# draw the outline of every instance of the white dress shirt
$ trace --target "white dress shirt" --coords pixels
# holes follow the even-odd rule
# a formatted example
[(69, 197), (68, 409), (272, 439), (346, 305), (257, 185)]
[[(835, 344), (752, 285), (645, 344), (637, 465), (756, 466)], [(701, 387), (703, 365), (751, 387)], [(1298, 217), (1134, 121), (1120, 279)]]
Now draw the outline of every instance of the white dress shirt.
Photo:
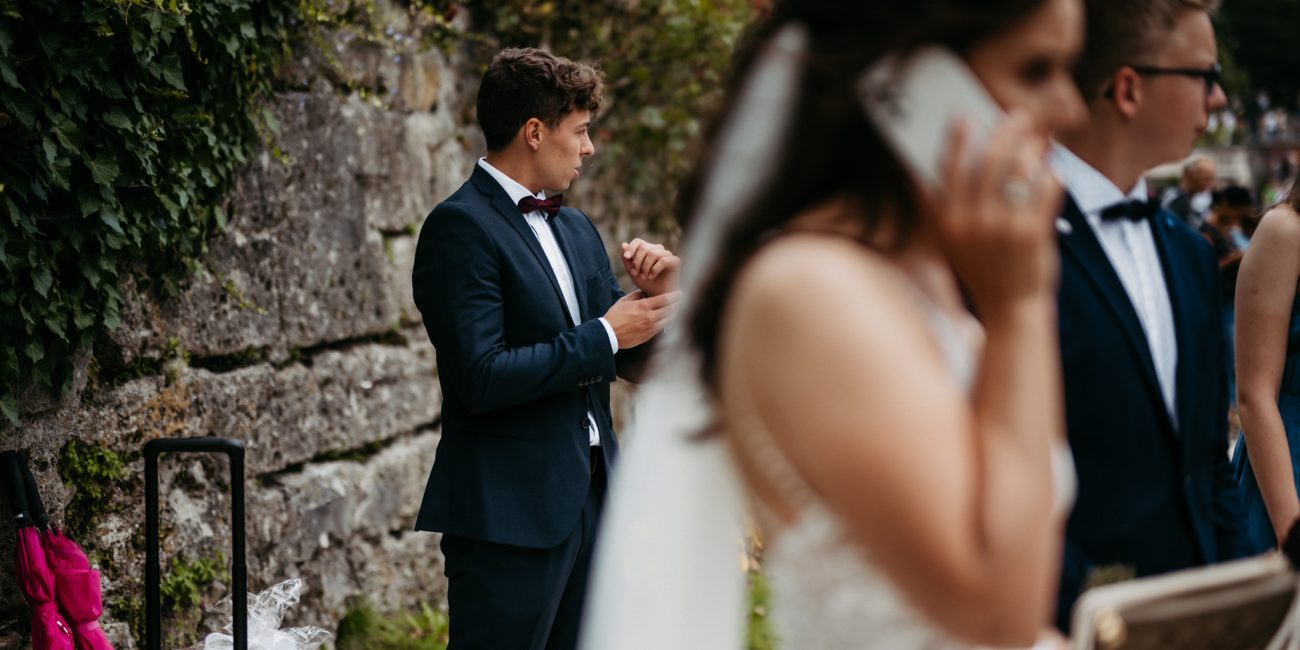
[(1161, 262), (1149, 220), (1134, 221), (1126, 219), (1103, 221), (1100, 214), (1107, 207), (1129, 199), (1148, 200), (1145, 180), (1140, 179), (1127, 194), (1101, 173), (1059, 143), (1053, 143), (1050, 162), (1065, 188), (1074, 199), (1085, 216), (1122, 284), (1144, 330), (1165, 404), (1176, 428), (1177, 422), (1175, 403), (1176, 389), (1177, 345), (1172, 308)]
[[(544, 213), (540, 210), (534, 210), (523, 215), (540, 244), (559, 284), (564, 301), (573, 323), (580, 324), (581, 320), (574, 284), (570, 269)], [(485, 158), (480, 158), (477, 163), (498, 182), (515, 204), (525, 197), (533, 196), (538, 199), (545, 199), (544, 193), (539, 192), (535, 195), (519, 183), (488, 163)], [(599, 446), (600, 442), (597, 421), (589, 410), (587, 416), (589, 424), (589, 442), (591, 446)], [(602, 317), (598, 319), (604, 327), (609, 339), (612, 351), (616, 354), (618, 350), (617, 336), (609, 323)]]

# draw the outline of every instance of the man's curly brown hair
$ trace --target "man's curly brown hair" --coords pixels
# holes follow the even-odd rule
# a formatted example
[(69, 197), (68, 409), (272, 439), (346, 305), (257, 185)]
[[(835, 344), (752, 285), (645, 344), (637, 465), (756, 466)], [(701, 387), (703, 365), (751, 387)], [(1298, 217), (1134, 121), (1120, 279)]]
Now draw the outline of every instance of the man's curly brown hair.
[(484, 133), (488, 151), (500, 151), (509, 145), (525, 122), (536, 117), (550, 128), (556, 128), (563, 118), (574, 111), (585, 110), (596, 113), (601, 105), (604, 81), (602, 72), (596, 68), (534, 48), (513, 48), (503, 50), (494, 57), (483, 76), (477, 98), (477, 118)]

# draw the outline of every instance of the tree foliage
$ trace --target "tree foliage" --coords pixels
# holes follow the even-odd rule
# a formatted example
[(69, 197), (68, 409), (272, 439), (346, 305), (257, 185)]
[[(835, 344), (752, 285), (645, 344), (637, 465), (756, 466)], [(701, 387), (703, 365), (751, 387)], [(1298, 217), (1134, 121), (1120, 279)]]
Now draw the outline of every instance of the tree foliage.
[(495, 48), (537, 46), (569, 58), (598, 63), (607, 76), (607, 101), (597, 122), (595, 169), (603, 173), (595, 191), (612, 193), (620, 204), (636, 204), (641, 215), (659, 215), (657, 226), (671, 230), (672, 203), (676, 186), (693, 161), (693, 146), (721, 96), (735, 43), (764, 2), (754, 0), (603, 0), (597, 3), (583, 0), (472, 0), (468, 5), (477, 24), (474, 32), (488, 35), (481, 58), (485, 62)]
[(1233, 0), (1222, 3), (1216, 22), (1221, 52), (1242, 72), (1233, 91), (1239, 93), (1254, 91), (1266, 91), (1277, 104), (1295, 108), (1300, 90), (1300, 78), (1295, 74), (1300, 68), (1300, 49), (1293, 47), (1292, 38), (1295, 26), (1300, 24), (1300, 0)]

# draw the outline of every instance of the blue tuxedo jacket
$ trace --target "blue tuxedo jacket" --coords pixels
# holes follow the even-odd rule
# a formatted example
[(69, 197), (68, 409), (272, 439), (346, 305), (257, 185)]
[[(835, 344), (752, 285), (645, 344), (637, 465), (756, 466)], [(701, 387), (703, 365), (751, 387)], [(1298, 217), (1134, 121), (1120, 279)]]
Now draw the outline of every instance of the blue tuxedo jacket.
[(1124, 564), (1143, 576), (1239, 557), (1242, 551), (1238, 539), (1240, 510), (1226, 450), (1227, 390), (1220, 317), (1217, 267), (1209, 243), (1170, 212), (1160, 211), (1150, 222), (1170, 296), (1177, 342), (1176, 401), (1177, 427), (1170, 418), (1162, 396), (1144, 330), (1119, 278), (1077, 204), (1068, 196), (1060, 226), (1061, 273), (1059, 319), (1068, 438), (1078, 472), (1079, 496), (1068, 520), (1057, 624), (1068, 631), (1070, 611), (1089, 572), (1099, 565)]
[(441, 436), (415, 528), (531, 548), (549, 548), (562, 542), (576, 526), (591, 480), (586, 413), (596, 417), (607, 468), (619, 451), (609, 409), (609, 386), (617, 373), (631, 373), (649, 346), (613, 353), (607, 331), (598, 320), (622, 294), (598, 231), (583, 212), (565, 207), (551, 220), (571, 273), (580, 310), (580, 323), (572, 322), (556, 279), (537, 238), (503, 188), (478, 165), (467, 182), (432, 211), (421, 228), (413, 271), (414, 298), (435, 349), (443, 396)]

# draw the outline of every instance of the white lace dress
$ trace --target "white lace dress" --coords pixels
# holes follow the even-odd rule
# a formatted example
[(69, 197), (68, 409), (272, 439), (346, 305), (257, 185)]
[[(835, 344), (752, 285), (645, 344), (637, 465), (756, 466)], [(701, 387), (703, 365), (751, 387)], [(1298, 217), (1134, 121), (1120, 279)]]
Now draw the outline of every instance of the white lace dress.
[[(742, 439), (760, 471), (798, 512), (797, 520), (782, 528), (766, 549), (763, 563), (772, 578), (772, 624), (783, 649), (792, 650), (927, 650), (971, 647), (952, 638), (917, 611), (879, 568), (872, 564), (859, 547), (849, 541), (837, 516), (810, 490), (762, 427), (747, 427)], [(976, 358), (946, 316), (922, 296), (938, 341), (957, 376), (969, 387), (973, 382)], [(1057, 512), (1064, 512), (1074, 500), (1075, 476), (1068, 450), (1063, 443), (1052, 451)]]

